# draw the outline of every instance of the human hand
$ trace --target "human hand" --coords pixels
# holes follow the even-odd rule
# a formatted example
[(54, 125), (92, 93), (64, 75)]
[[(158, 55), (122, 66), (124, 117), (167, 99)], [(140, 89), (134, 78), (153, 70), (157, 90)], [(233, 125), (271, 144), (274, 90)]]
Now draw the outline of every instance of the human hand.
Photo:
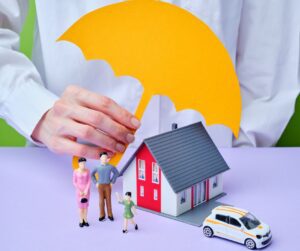
[[(31, 135), (33, 139), (46, 145), (51, 151), (61, 154), (67, 154), (94, 159), (98, 159), (101, 151), (108, 151), (111, 155), (117, 152), (123, 152), (125, 149), (125, 145), (134, 141), (134, 136), (132, 132), (140, 126), (140, 122), (134, 116), (111, 99), (107, 97), (94, 93), (80, 87), (71, 85), (64, 92), (61, 97), (48, 112), (46, 112), (37, 125)], [(96, 145), (94, 146), (78, 143), (77, 138)]]
[(99, 186), (99, 183), (96, 183), (96, 188), (100, 187)]
[(116, 195), (117, 201), (120, 202), (122, 201), (121, 195), (117, 192), (115, 193)]

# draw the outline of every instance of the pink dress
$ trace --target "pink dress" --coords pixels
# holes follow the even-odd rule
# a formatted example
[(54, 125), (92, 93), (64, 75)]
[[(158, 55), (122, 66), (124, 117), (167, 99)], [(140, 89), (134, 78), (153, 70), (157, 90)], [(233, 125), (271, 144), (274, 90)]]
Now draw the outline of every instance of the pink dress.
[[(73, 185), (75, 186), (76, 190), (76, 192), (77, 202), (80, 209), (84, 209), (88, 208), (89, 205), (90, 193), (91, 178), (89, 169), (86, 169), (83, 173), (76, 171), (73, 172)], [(83, 203), (82, 204), (81, 199), (84, 198), (88, 199), (88, 201), (87, 203)], [(87, 195), (82, 196), (80, 192), (83, 192)]]

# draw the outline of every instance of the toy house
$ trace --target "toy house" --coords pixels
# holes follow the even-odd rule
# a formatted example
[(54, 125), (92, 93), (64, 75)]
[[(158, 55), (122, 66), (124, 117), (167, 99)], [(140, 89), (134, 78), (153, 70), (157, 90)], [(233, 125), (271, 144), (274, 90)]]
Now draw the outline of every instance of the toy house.
[(123, 192), (132, 191), (132, 200), (140, 207), (173, 216), (177, 216), (215, 197), (223, 192), (223, 186), (222, 173), (229, 169), (226, 163), (210, 137), (201, 122), (178, 128), (176, 124), (172, 124), (172, 130), (144, 140), (121, 170), (119, 175), (123, 176)]

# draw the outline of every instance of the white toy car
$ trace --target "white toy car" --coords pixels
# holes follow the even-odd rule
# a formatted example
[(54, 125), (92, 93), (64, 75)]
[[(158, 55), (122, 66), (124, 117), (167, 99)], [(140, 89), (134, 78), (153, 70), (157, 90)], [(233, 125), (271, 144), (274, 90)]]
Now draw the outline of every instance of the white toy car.
[(261, 222), (252, 215), (252, 214), (245, 210), (234, 207), (228, 206), (218, 206), (212, 210), (211, 214), (207, 217), (203, 223), (203, 232), (206, 237), (216, 236), (231, 240), (245, 245), (249, 249), (262, 248), (270, 244), (272, 236), (271, 233), (270, 228), (268, 225)]

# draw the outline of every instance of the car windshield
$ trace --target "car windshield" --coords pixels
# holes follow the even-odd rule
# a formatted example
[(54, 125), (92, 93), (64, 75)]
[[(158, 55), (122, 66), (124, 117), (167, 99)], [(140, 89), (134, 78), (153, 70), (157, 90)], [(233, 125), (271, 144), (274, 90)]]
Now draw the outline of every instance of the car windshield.
[(260, 221), (257, 219), (256, 218), (256, 217), (249, 213), (246, 214), (246, 215), (240, 218), (241, 221), (248, 230), (254, 229), (255, 228), (260, 225)]

